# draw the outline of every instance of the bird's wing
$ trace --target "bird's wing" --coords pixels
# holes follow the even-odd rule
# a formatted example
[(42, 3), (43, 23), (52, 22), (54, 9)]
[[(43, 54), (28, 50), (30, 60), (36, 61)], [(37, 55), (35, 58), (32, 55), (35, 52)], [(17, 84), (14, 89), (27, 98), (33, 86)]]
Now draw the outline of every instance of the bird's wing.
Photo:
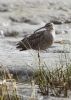
[(35, 33), (28, 37), (29, 42), (31, 40), (35, 40), (39, 38), (43, 35), (45, 31), (39, 31)]
[(35, 48), (40, 45), (38, 44), (43, 40), (41, 39), (45, 36), (43, 35), (45, 31), (40, 31), (38, 32), (37, 32), (28, 37), (28, 41), (30, 45), (32, 48)]
[(41, 40), (41, 38), (43, 35), (45, 31), (39, 31), (33, 34), (28, 37), (26, 37), (17, 44), (18, 45), (17, 48), (22, 48), (19, 50), (23, 51), (21, 50), (26, 50), (30, 48), (30, 50), (33, 46), (38, 45), (38, 44)]

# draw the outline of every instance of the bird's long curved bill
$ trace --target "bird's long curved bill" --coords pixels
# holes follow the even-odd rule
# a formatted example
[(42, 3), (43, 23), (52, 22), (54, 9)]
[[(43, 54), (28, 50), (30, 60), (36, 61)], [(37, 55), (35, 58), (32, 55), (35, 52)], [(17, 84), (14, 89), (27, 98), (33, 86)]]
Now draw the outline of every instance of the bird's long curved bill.
[(43, 27), (42, 27), (34, 31), (35, 34), (37, 31), (42, 29), (46, 27), (45, 26)]

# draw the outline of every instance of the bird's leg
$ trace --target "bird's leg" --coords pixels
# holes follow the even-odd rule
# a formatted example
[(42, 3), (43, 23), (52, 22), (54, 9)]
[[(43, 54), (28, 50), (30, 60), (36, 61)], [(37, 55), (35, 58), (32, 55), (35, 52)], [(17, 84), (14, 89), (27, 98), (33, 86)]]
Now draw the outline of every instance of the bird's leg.
[(40, 54), (38, 49), (38, 57), (39, 63), (38, 61), (40, 67)]

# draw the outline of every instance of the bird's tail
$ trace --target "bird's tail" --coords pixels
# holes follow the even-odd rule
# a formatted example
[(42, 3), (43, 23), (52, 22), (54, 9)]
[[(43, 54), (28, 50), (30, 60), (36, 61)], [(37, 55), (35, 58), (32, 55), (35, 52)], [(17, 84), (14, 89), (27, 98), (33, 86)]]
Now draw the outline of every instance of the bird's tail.
[(25, 39), (23, 40), (18, 43), (16, 48), (17, 48), (21, 51), (30, 49), (30, 45), (28, 41)]
[(17, 44), (17, 46), (16, 49), (17, 47), (20, 51), (27, 50), (28, 49), (26, 45), (26, 44), (21, 41)]

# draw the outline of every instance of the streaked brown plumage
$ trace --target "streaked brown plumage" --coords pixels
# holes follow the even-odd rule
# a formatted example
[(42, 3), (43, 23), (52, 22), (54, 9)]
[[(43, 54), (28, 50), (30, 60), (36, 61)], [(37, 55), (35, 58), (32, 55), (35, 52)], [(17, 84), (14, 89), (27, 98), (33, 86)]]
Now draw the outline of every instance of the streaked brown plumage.
[[(42, 27), (34, 32), (34, 34), (30, 35), (32, 36), (26, 37), (17, 44), (17, 48), (21, 49), (19, 50), (21, 51), (30, 49), (39, 50), (44, 50), (50, 47), (52, 44), (54, 40), (55, 34), (55, 28), (53, 23), (48, 23), (43, 27)], [(39, 30), (43, 28), (46, 30)]]

